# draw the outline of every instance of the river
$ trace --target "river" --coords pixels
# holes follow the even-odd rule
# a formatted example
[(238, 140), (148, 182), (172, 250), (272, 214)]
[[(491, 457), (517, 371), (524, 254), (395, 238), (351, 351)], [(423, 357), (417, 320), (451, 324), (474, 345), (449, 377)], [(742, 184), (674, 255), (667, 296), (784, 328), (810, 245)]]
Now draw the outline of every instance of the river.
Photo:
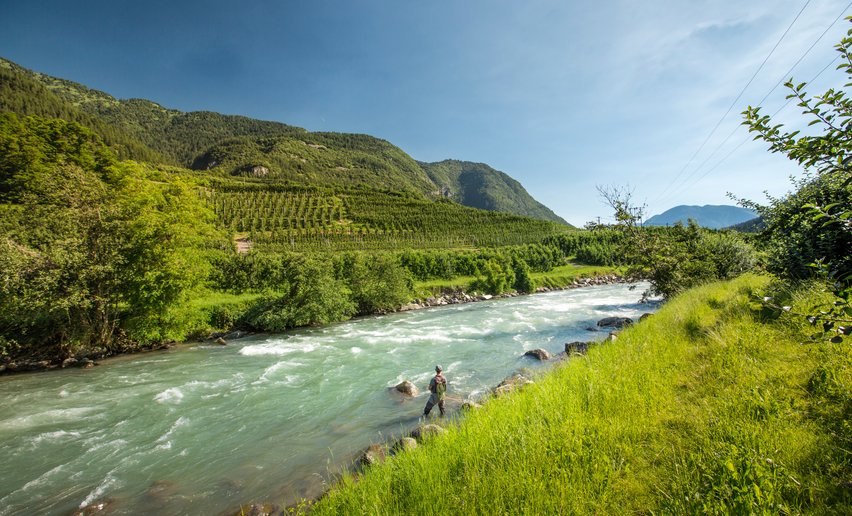
[(642, 286), (632, 291), (625, 285), (608, 285), (413, 311), (273, 335), (259, 335), (236, 340), (226, 346), (185, 344), (172, 350), (110, 360), (91, 370), (68, 370), (0, 377), (0, 514), (68, 514), (80, 506), (110, 498), (113, 514), (215, 514), (251, 501), (284, 503), (321, 494), (331, 475), (353, 459), (355, 452), (414, 426), (428, 395), (406, 399), (389, 389), (406, 378), (424, 391), (436, 363), (442, 364), (449, 382), (448, 396), (468, 399), (482, 396), (511, 373), (523, 369), (535, 371), (549, 366), (522, 356), (525, 350), (542, 348), (555, 355), (570, 341), (603, 339), (607, 333), (588, 331), (600, 318), (613, 315), (635, 317), (654, 308), (638, 302)]

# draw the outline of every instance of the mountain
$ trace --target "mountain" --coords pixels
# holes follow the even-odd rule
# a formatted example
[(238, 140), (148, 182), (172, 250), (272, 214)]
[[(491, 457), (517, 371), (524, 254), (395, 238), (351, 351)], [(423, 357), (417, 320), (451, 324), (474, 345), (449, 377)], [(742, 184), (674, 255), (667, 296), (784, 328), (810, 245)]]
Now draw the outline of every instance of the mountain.
[(181, 112), (144, 99), (117, 99), (106, 93), (69, 81), (28, 70), (0, 57), (0, 111), (74, 121), (93, 130), (123, 159), (180, 166), (220, 176), (250, 177), (272, 183), (346, 187), (361, 186), (379, 190), (415, 193), (431, 199), (442, 198), (441, 192), (449, 192), (453, 200), (466, 206), (527, 216), (567, 224), (562, 219), (531, 197), (519, 183), (507, 175), (482, 164), (452, 161), (429, 164), (419, 163), (401, 149), (384, 140), (367, 135), (309, 131), (286, 124), (212, 112)]
[(535, 218), (567, 224), (567, 222), (531, 196), (520, 183), (503, 172), (494, 169), (486, 164), (454, 160), (447, 160), (434, 163), (419, 163), (430, 178), (440, 189), (440, 195), (450, 198), (464, 205), (489, 210), (520, 214)]
[(736, 206), (726, 205), (710, 205), (700, 206), (678, 205), (660, 214), (652, 216), (646, 221), (644, 225), (659, 226), (675, 225), (678, 221), (685, 224), (691, 219), (703, 227), (717, 229), (729, 227), (757, 217), (756, 213), (750, 210)]

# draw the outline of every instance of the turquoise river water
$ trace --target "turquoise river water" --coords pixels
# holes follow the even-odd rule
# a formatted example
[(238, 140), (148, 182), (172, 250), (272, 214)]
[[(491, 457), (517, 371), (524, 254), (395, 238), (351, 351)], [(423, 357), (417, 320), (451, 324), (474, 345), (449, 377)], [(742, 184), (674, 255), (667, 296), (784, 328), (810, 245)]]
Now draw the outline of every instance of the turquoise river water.
[(424, 392), (436, 362), (444, 366), (451, 398), (479, 398), (512, 373), (526, 368), (532, 372), (549, 366), (522, 356), (525, 350), (540, 348), (558, 354), (569, 341), (602, 339), (607, 333), (589, 331), (601, 317), (614, 315), (635, 317), (654, 308), (638, 302), (643, 285), (633, 291), (626, 285), (609, 285), (442, 307), (355, 320), (321, 328), (242, 338), (227, 345), (183, 345), (171, 350), (109, 360), (95, 368), (0, 377), (0, 515), (39, 514), (68, 514), (78, 508), (109, 499), (111, 514), (223, 514), (253, 500), (286, 504), (322, 493), (333, 474), (350, 463), (360, 449), (400, 434), (415, 425), (429, 393), (407, 400), (390, 389), (403, 379), (411, 380)]

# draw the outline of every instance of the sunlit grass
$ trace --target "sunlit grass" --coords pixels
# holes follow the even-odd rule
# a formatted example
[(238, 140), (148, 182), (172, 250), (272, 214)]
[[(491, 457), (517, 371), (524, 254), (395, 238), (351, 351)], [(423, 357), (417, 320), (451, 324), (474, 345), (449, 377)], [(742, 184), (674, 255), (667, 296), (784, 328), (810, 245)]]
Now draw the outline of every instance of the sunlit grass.
[[(576, 279), (581, 278), (612, 274), (617, 274), (622, 270), (616, 267), (573, 264), (567, 264), (555, 268), (547, 272), (535, 272), (531, 274), (536, 286), (542, 286), (557, 288), (569, 285)], [(449, 279), (436, 279), (425, 281), (419, 281), (415, 283), (415, 291), (422, 293), (432, 293), (444, 290), (466, 290), (476, 278), (472, 276), (459, 276)]]
[(766, 287), (768, 279), (749, 275), (735, 281), (702, 287), (672, 300), (648, 320), (622, 333), (615, 342), (592, 348), (586, 356), (573, 358), (518, 394), (495, 399), (465, 417), (462, 423), (416, 450), (399, 455), (359, 478), (346, 477), (313, 509), (319, 514), (541, 514), (658, 512), (669, 513), (851, 512), (852, 496), (846, 484), (852, 474), (850, 451), (852, 408), (852, 353), (849, 346), (803, 342), (806, 329), (797, 319), (765, 320), (750, 294)]

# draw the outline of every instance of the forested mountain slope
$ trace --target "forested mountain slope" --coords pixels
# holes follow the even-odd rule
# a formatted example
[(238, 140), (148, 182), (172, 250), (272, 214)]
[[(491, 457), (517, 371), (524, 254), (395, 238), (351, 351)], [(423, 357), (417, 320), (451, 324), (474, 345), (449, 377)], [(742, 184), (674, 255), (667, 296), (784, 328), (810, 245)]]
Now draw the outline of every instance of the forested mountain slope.
[(453, 200), (468, 206), (566, 223), (551, 211), (533, 199), (516, 180), (483, 164), (449, 161), (433, 164), (418, 163), (401, 149), (384, 140), (363, 134), (319, 133), (280, 123), (206, 111), (181, 112), (144, 99), (117, 99), (108, 94), (73, 82), (31, 71), (0, 57), (0, 111), (75, 121), (93, 130), (123, 159), (175, 165), (226, 176), (247, 176), (275, 183), (327, 186), (362, 186), (382, 190), (410, 192), (432, 198), (441, 197), (442, 192), (453, 191)]
[(454, 160), (446, 160), (435, 163), (420, 163), (432, 180), (440, 187), (443, 194), (464, 205), (489, 210), (514, 213), (565, 224), (564, 220), (548, 208), (534, 199), (519, 182), (502, 172), (494, 169), (486, 164)]

